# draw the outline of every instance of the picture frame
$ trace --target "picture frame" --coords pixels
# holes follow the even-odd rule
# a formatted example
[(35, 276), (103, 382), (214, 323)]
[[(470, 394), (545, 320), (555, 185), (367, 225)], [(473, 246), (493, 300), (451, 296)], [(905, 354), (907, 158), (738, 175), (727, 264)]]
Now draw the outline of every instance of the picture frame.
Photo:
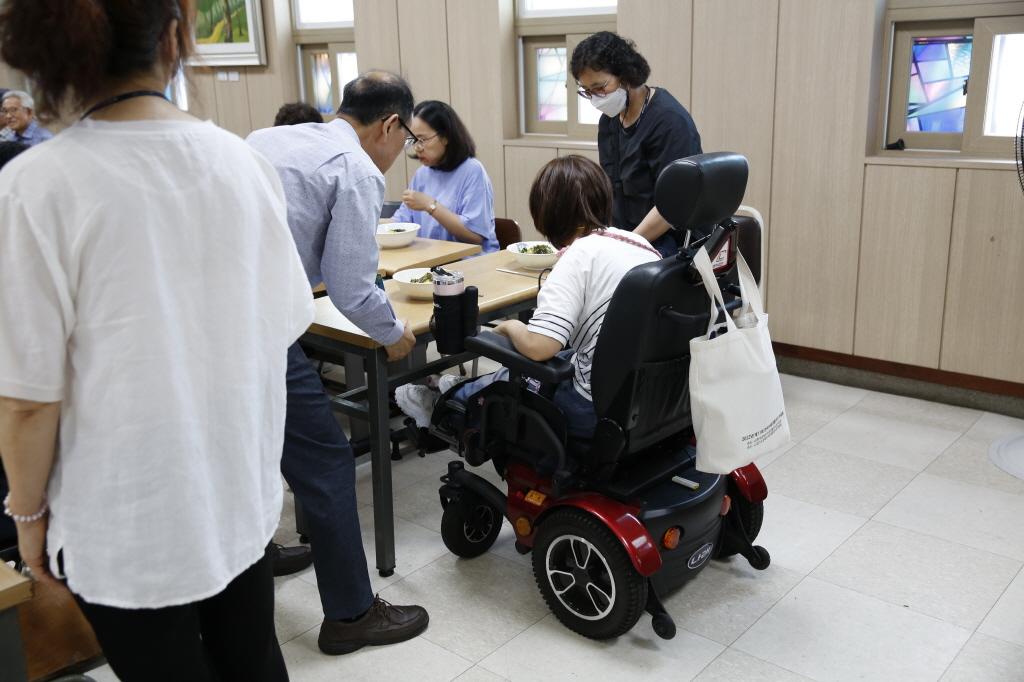
[[(192, 65), (208, 67), (266, 65), (266, 49), (261, 0), (196, 0), (196, 19), (195, 23), (196, 45), (196, 58), (192, 60)], [(230, 40), (226, 39), (228, 35), (227, 27), (230, 22)]]

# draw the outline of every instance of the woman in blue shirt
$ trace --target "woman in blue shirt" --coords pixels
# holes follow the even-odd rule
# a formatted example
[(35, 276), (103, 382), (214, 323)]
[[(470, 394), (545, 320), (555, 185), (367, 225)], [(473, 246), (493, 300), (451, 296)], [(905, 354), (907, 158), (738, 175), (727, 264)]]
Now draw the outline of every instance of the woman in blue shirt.
[(431, 100), (422, 102), (415, 108), (411, 128), (417, 139), (414, 150), (422, 166), (415, 174), (409, 187), (403, 194), (403, 204), (389, 221), (410, 222), (421, 225), (418, 236), (433, 239), (480, 244), (485, 254), (499, 249), (495, 234), (493, 205), (494, 197), (493, 187), (482, 165), (475, 157), (475, 144), (467, 129), (453, 109), (447, 103)]

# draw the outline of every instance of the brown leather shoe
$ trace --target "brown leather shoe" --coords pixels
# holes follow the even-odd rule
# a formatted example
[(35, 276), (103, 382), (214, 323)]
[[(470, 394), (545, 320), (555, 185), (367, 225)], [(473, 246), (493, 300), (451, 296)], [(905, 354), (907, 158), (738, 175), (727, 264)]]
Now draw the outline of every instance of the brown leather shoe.
[(279, 544), (273, 543), (272, 550), (272, 557), (273, 575), (277, 577), (288, 575), (301, 571), (310, 566), (314, 560), (311, 548), (307, 547), (285, 547)]
[(353, 623), (324, 619), (318, 639), (319, 648), (326, 654), (335, 655), (347, 654), (368, 645), (372, 646), (399, 643), (413, 638), (426, 629), (429, 619), (426, 610), (419, 606), (395, 606), (375, 595), (375, 601), (366, 614)]

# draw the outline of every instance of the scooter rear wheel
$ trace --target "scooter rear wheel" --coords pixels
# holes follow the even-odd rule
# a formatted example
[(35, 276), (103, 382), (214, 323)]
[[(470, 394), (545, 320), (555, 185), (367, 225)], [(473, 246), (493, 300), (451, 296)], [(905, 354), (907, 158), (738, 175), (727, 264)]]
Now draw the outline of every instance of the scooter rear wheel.
[(601, 521), (580, 509), (564, 509), (555, 511), (539, 525), (533, 551), (533, 563), (535, 578), (546, 602), (558, 619), (571, 630), (591, 639), (607, 639), (622, 635), (634, 626), (644, 611), (647, 598), (648, 582), (635, 568), (621, 543)]

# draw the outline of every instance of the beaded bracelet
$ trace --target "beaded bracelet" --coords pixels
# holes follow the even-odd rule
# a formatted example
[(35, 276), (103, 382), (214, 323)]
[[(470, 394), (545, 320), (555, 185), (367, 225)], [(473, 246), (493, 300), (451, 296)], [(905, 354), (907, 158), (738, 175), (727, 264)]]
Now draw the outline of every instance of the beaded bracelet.
[(7, 516), (20, 523), (30, 523), (38, 520), (44, 516), (48, 510), (48, 504), (44, 494), (41, 509), (33, 515), (20, 515), (12, 513), (9, 505), (10, 493), (8, 493), (3, 502), (4, 512)]

